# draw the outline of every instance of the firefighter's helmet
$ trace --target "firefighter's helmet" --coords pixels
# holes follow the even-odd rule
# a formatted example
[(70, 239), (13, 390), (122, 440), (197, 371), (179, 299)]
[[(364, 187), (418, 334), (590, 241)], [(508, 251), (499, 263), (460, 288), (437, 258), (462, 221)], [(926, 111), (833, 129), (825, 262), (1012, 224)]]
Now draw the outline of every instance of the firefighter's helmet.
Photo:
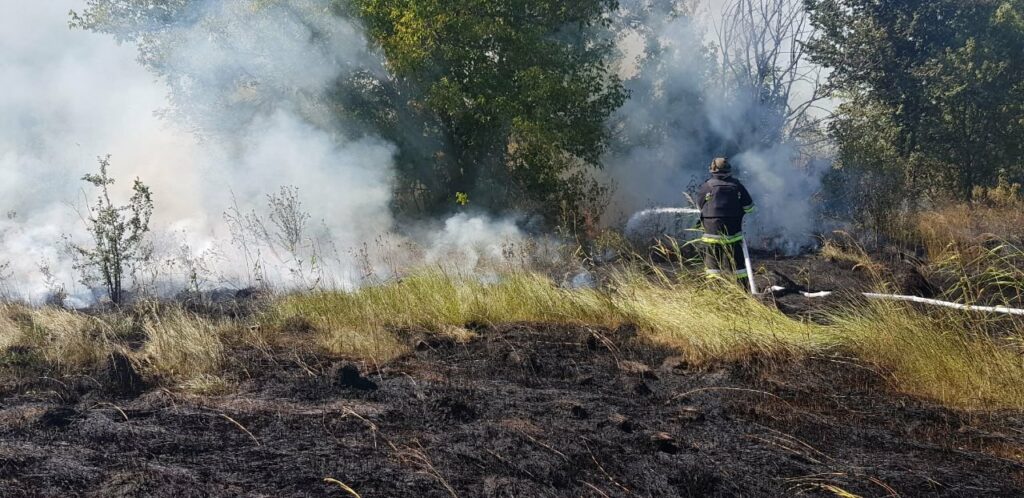
[(731, 165), (726, 157), (720, 157), (713, 160), (710, 166), (710, 173), (731, 173), (732, 169)]

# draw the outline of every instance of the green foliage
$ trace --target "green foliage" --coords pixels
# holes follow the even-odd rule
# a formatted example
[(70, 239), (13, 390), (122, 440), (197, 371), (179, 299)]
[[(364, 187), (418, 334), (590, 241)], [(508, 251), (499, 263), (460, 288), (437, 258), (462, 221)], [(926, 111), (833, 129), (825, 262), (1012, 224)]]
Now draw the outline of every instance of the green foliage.
[(618, 7), (614, 0), (592, 2), (540, 0), (477, 0), (456, 2), (437, 0), (355, 0), (372, 36), (384, 50), (390, 68), (403, 85), (414, 89), (407, 105), (431, 110), (449, 147), (445, 182), (448, 190), (472, 194), (479, 204), (496, 210), (515, 206), (554, 215), (563, 201), (580, 208), (588, 189), (579, 187), (581, 170), (596, 165), (608, 142), (605, 121), (624, 101), (626, 93), (606, 62), (614, 47), (611, 39), (603, 37), (608, 13)]
[(137, 178), (134, 183), (132, 196), (126, 205), (115, 205), (111, 199), (109, 189), (116, 181), (108, 175), (109, 160), (108, 156), (99, 158), (99, 174), (86, 174), (82, 179), (98, 190), (97, 197), (85, 220), (93, 241), (92, 248), (68, 242), (68, 248), (76, 257), (75, 268), (80, 271), (85, 285), (92, 285), (98, 282), (104, 286), (111, 301), (115, 304), (122, 304), (125, 277), (132, 275), (138, 266), (150, 260), (151, 249), (145, 240), (154, 206), (150, 189)]
[(950, 195), (966, 199), (975, 185), (995, 185), (1001, 171), (1017, 178), (1024, 173), (1024, 58), (1024, 31), (1021, 23), (1022, 1), (917, 0), (905, 1), (851, 0), (806, 0), (819, 35), (809, 46), (815, 61), (831, 69), (830, 84), (835, 94), (846, 99), (832, 130), (839, 147), (842, 167), (894, 182), (910, 204)]
[[(397, 145), (394, 209), (402, 215), (436, 214), (453, 210), (451, 200), (457, 191), (470, 194), (477, 208), (494, 211), (520, 210), (545, 214), (553, 222), (564, 209), (576, 213), (597, 204), (603, 190), (584, 172), (597, 166), (607, 142), (606, 119), (627, 97), (609, 64), (614, 44), (606, 28), (617, 1), (497, 0), (300, 0), (278, 1), (245, 0), (235, 4), (195, 1), (87, 0), (85, 9), (72, 15), (72, 26), (108, 33), (139, 46), (141, 61), (171, 85), (172, 110), (202, 134), (230, 133), (283, 100), (311, 124), (353, 135), (372, 133)], [(270, 42), (282, 26), (297, 33), (277, 34), (285, 44), (311, 34), (310, 50), (322, 50), (322, 59), (344, 69), (327, 88), (308, 88), (294, 74), (323, 68), (293, 67), (279, 56)], [(365, 25), (371, 43), (382, 48), (388, 71), (380, 71), (373, 53), (352, 50), (359, 55), (332, 53), (338, 42), (334, 27), (355, 21)], [(180, 52), (198, 46), (217, 57), (194, 57)], [(216, 62), (244, 52), (245, 60)]]

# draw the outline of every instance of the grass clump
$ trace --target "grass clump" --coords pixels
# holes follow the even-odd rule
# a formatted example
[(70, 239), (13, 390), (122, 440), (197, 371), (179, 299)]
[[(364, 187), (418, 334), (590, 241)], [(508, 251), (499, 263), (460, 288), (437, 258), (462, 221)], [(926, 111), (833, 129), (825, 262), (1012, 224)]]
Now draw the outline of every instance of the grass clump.
[(748, 296), (740, 287), (713, 282), (708, 285), (682, 284), (662, 286), (633, 279), (615, 300), (615, 306), (624, 321), (635, 324), (655, 342), (679, 349), (695, 361), (731, 361), (748, 359), (752, 356), (767, 357), (786, 357), (819, 349), (832, 343), (831, 335), (825, 330), (817, 329), (806, 323), (791, 319), (775, 309), (765, 306)]
[(607, 325), (621, 323), (621, 317), (616, 315), (607, 298), (595, 292), (570, 292), (556, 287), (545, 277), (527, 273), (514, 273), (490, 280), (432, 270), (415, 274), (389, 284), (364, 288), (352, 293), (324, 292), (288, 296), (279, 302), (274, 313), (278, 325), (297, 318), (306, 319), (317, 332), (323, 347), (334, 353), (385, 361), (405, 353), (408, 347), (395, 331), (409, 328), (443, 332), (472, 323), (538, 322)]
[[(224, 349), (219, 324), (172, 306), (158, 310), (126, 309), (94, 316), (80, 312), (51, 307), (34, 308), (13, 304), (0, 305), (0, 355), (6, 364), (27, 367), (32, 371), (51, 372), (62, 375), (75, 374), (94, 374), (106, 368), (112, 355), (123, 354), (138, 367), (141, 373), (149, 377), (183, 383), (195, 381), (202, 385), (211, 383), (197, 381), (218, 372), (222, 364)], [(142, 344), (132, 345), (133, 340)]]
[(903, 391), (934, 400), (946, 405), (967, 409), (1024, 409), (1024, 358), (1011, 345), (1022, 337), (1019, 331), (1006, 340), (998, 340), (979, 330), (981, 317), (960, 312), (939, 312), (926, 314), (902, 304), (879, 301), (866, 307), (859, 307), (835, 318), (834, 328), (841, 337), (843, 346), (891, 377), (894, 386)]
[(838, 262), (850, 264), (854, 270), (863, 270), (868, 272), (874, 278), (879, 279), (883, 270), (883, 266), (873, 259), (862, 247), (851, 240), (849, 244), (841, 244), (838, 240), (826, 239), (822, 244), (820, 251), (821, 256), (826, 260), (832, 262)]
[(60, 372), (94, 371), (102, 367), (113, 348), (111, 337), (115, 331), (109, 322), (76, 312), (55, 308), (34, 309), (19, 305), (8, 304), (0, 306), (0, 347), (4, 352), (13, 349), (25, 351), (39, 362)]
[(1024, 361), (1013, 347), (1013, 339), (996, 339), (986, 334), (981, 317), (964, 312), (927, 312), (905, 304), (884, 302), (858, 305), (829, 318), (828, 325), (797, 321), (747, 296), (738, 286), (684, 282), (656, 282), (634, 271), (617, 275), (609, 289), (569, 290), (557, 287), (547, 277), (517, 272), (493, 282), (427, 271), (398, 282), (348, 293), (297, 294), (280, 300), (274, 314), (278, 324), (298, 316), (310, 321), (321, 343), (333, 353), (382, 361), (408, 351), (399, 331), (410, 327), (439, 331), (472, 323), (538, 322), (613, 328), (628, 324), (636, 326), (649, 340), (680, 350), (693, 363), (791, 357), (851, 352), (890, 378), (895, 389), (954, 407), (968, 409), (1024, 408)]
[(205, 318), (187, 312), (179, 308), (173, 308), (150, 317), (143, 326), (147, 338), (141, 352), (141, 359), (148, 372), (159, 377), (183, 381), (198, 379), (218, 371), (224, 358), (224, 344), (221, 338), (217, 324)]
[(472, 323), (492, 324), (522, 322), (535, 322), (615, 328), (627, 324), (635, 325), (656, 341), (672, 345), (697, 359), (739, 357), (755, 352), (774, 354), (808, 347), (824, 339), (812, 337), (809, 327), (743, 296), (739, 287), (686, 284), (660, 285), (632, 271), (617, 276), (612, 291), (589, 289), (570, 290), (557, 287), (547, 277), (523, 272), (510, 273), (493, 282), (435, 271), (421, 273), (390, 284), (367, 288), (351, 293), (332, 292), (288, 296), (277, 305), (275, 320), (280, 324), (299, 317), (310, 321), (327, 349), (338, 354), (370, 357), (379, 360), (401, 355), (406, 349), (396, 330), (415, 328), (441, 332), (450, 327), (459, 327)]

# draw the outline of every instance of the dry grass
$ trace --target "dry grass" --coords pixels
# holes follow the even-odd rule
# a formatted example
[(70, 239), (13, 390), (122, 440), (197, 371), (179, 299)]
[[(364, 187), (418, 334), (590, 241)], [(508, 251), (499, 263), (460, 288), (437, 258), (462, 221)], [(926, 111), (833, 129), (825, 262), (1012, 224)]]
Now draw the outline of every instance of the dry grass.
[(224, 346), (218, 326), (209, 320), (173, 307), (172, 309), (152, 316), (142, 325), (147, 337), (141, 352), (140, 359), (148, 372), (160, 377), (185, 382), (207, 376), (218, 371), (224, 358)]
[(820, 252), (821, 256), (828, 261), (835, 262), (842, 262), (852, 264), (855, 270), (863, 270), (868, 272), (876, 279), (880, 278), (884, 267), (870, 256), (860, 245), (853, 241), (851, 237), (843, 235), (846, 243), (841, 243), (837, 240), (829, 239), (824, 240)]
[(836, 319), (835, 328), (842, 337), (844, 346), (892, 377), (894, 385), (903, 391), (934, 400), (946, 405), (967, 409), (1024, 409), (1024, 360), (1011, 344), (1024, 336), (1024, 329), (1018, 327), (1016, 334), (1005, 340), (997, 340), (979, 330), (979, 317), (956, 312), (938, 312), (928, 316), (901, 304), (881, 302), (852, 310)]
[(916, 226), (917, 238), (931, 260), (938, 261), (945, 259), (950, 252), (970, 255), (971, 251), (991, 245), (991, 241), (1003, 241), (1017, 245), (1024, 242), (1024, 200), (1007, 205), (990, 205), (982, 203), (967, 203), (951, 204), (941, 208), (923, 212), (917, 215)]
[(850, 351), (891, 377), (894, 388), (961, 409), (1024, 409), (1024, 362), (1010, 344), (1024, 335), (1000, 341), (983, 334), (976, 315), (948, 312), (932, 316), (902, 304), (880, 303), (843, 312), (828, 326), (796, 321), (745, 296), (738, 287), (700, 285), (692, 283), (654, 283), (631, 272), (618, 277), (612, 291), (560, 289), (543, 277), (527, 274), (512, 274), (494, 284), (435, 272), (421, 274), (396, 283), (349, 293), (328, 293), (290, 296), (281, 302), (275, 320), (299, 315), (311, 321), (325, 345), (335, 353), (379, 360), (403, 353), (406, 347), (395, 330), (411, 327), (439, 330), (468, 323), (540, 322), (614, 327), (633, 323), (651, 340), (680, 350), (693, 361), (745, 361), (756, 355), (760, 359)]
[[(257, 326), (217, 322), (172, 307), (136, 314), (132, 320), (119, 313), (98, 317), (57, 309), (34, 309), (11, 305), (0, 307), (0, 352), (19, 345), (44, 364), (65, 373), (100, 369), (112, 351), (126, 351), (120, 337), (133, 326), (144, 332), (143, 346), (127, 353), (145, 375), (194, 392), (220, 393), (230, 387), (224, 379), (226, 345), (239, 341), (264, 349), (288, 344), (298, 337), (330, 353), (382, 363), (409, 351), (402, 330), (425, 329), (466, 342), (474, 337), (465, 325), (534, 322), (614, 328), (634, 324), (649, 340), (680, 350), (693, 364), (705, 361), (740, 361), (851, 352), (891, 378), (895, 389), (963, 409), (1024, 409), (1024, 364), (1019, 351), (1024, 343), (1024, 327), (1017, 323), (1015, 332), (997, 339), (991, 338), (977, 315), (955, 312), (922, 312), (904, 304), (880, 303), (849, 308), (826, 326), (795, 320), (746, 296), (738, 286), (671, 279), (664, 275), (654, 281), (637, 271), (623, 271), (608, 288), (572, 290), (557, 287), (548, 278), (523, 271), (486, 279), (431, 270), (388, 284), (364, 288), (355, 292), (325, 292), (282, 297)], [(288, 333), (296, 324), (306, 327), (302, 334)]]
[(977, 203), (952, 205), (918, 215), (917, 228), (919, 243), (925, 250), (931, 262), (931, 269), (937, 276), (952, 283), (948, 291), (950, 297), (961, 301), (1020, 306), (1024, 301), (1024, 243), (1024, 201), (1016, 200), (1005, 206)]
[(790, 319), (774, 308), (764, 306), (749, 297), (739, 287), (715, 282), (704, 285), (690, 284), (656, 285), (636, 278), (625, 285), (614, 301), (615, 308), (621, 315), (622, 321), (635, 324), (655, 342), (679, 349), (695, 362), (718, 360), (741, 361), (755, 355), (763, 358), (784, 357), (819, 350), (833, 344), (833, 339), (827, 331), (817, 330), (809, 324)]
[(191, 394), (203, 396), (211, 396), (227, 394), (231, 392), (233, 385), (222, 377), (210, 374), (199, 374), (187, 378), (177, 384), (178, 388)]
[(33, 309), (18, 305), (2, 305), (0, 309), (0, 345), (5, 350), (11, 347), (19, 347), (28, 350), (42, 362), (55, 368), (61, 372), (92, 371), (103, 365), (113, 348), (111, 337), (115, 331), (114, 324), (79, 313), (55, 308)]
[(544, 277), (526, 273), (515, 273), (499, 279), (496, 275), (493, 283), (476, 278), (436, 272), (427, 272), (412, 275), (390, 284), (365, 288), (353, 293), (326, 292), (288, 296), (282, 300), (275, 311), (274, 320), (280, 325), (291, 319), (305, 319), (316, 329), (322, 345), (333, 353), (385, 361), (405, 353), (408, 347), (393, 330), (416, 327), (442, 333), (469, 323), (541, 322), (610, 325), (622, 322), (610, 307), (608, 298), (595, 292), (572, 293), (555, 287)]
[(674, 346), (696, 359), (741, 358), (753, 353), (780, 354), (808, 348), (827, 339), (811, 335), (811, 328), (746, 298), (738, 287), (728, 286), (707, 287), (679, 284), (667, 286), (653, 283), (635, 273), (619, 275), (613, 292), (594, 290), (568, 290), (556, 287), (545, 277), (527, 273), (510, 274), (494, 283), (428, 271), (388, 285), (364, 289), (353, 293), (327, 293), (296, 295), (283, 299), (276, 311), (279, 324), (297, 316), (309, 320), (330, 350), (339, 354), (362, 356), (368, 351), (374, 359), (381, 360), (403, 353), (405, 346), (393, 331), (406, 328), (419, 328), (437, 331), (472, 323), (538, 322), (613, 328), (628, 324), (636, 325), (656, 341)]
[[(14, 348), (23, 356), (28, 356), (39, 368), (50, 369), (60, 374), (83, 373), (92, 374), (105, 368), (110, 357), (115, 352), (126, 354), (145, 375), (203, 389), (214, 389), (213, 375), (220, 369), (224, 348), (219, 325), (175, 307), (133, 315), (131, 310), (94, 316), (79, 312), (49, 307), (37, 308), (9, 304), (0, 306), (0, 356)], [(145, 339), (140, 351), (129, 351), (121, 337), (130, 335), (134, 327), (140, 327)]]

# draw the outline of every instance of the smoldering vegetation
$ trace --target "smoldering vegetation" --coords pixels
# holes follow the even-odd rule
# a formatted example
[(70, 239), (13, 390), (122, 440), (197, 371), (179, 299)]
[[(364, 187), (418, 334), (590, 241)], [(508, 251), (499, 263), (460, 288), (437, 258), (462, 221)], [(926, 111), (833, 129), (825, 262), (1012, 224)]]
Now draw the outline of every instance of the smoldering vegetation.
[[(1019, 1), (899, 3), (776, 0), (571, 2), (519, 1), (421, 2), (417, 0), (133, 1), (42, 2), (0, 19), (0, 146), (0, 208), (0, 493), (7, 495), (169, 495), (680, 496), (879, 495), (1018, 496), (1023, 488), (1024, 322), (1016, 315), (983, 313), (971, 305), (1024, 309), (1024, 254), (1019, 137), (1021, 62), (1013, 57), (1024, 28)], [(730, 156), (761, 209), (747, 224), (761, 297), (703, 276), (689, 197), (716, 155)], [(932, 298), (969, 306), (959, 309), (865, 299), (864, 292)]]
[[(763, 246), (792, 252), (812, 245), (816, 222), (809, 199), (818, 189), (826, 155), (813, 147), (811, 106), (821, 101), (820, 82), (802, 53), (777, 62), (785, 74), (756, 74), (754, 60), (741, 60), (745, 31), (774, 29), (734, 6), (714, 5), (709, 11), (681, 2), (625, 3), (616, 8), (612, 20), (566, 39), (565, 46), (587, 45), (581, 70), (622, 82), (603, 89), (606, 101), (587, 122), (594, 130), (588, 137), (534, 136), (525, 129), (494, 127), (512, 138), (458, 136), (476, 125), (431, 107), (439, 85), (427, 86), (388, 57), (389, 43), (377, 30), (370, 5), (312, 0), (282, 4), (192, 1), (152, 5), (110, 2), (52, 3), (31, 8), (32, 22), (10, 22), (4, 31), (19, 50), (7, 65), (4, 169), (14, 176), (4, 186), (9, 205), (2, 229), (10, 292), (38, 302), (61, 288), (80, 306), (96, 299), (58, 242), (87, 236), (78, 218), (89, 205), (76, 179), (93, 169), (94, 157), (110, 154), (115, 196), (126, 192), (125, 184), (137, 176), (151, 188), (158, 205), (153, 221), (154, 257), (164, 274), (147, 276), (144, 284), (164, 295), (197, 279), (209, 285), (242, 288), (270, 281), (290, 289), (316, 285), (349, 288), (359, 285), (367, 260), (397, 259), (375, 251), (383, 237), (386, 246), (415, 245), (429, 255), (445, 251), (439, 245), (495, 255), (503, 243), (552, 230), (575, 239), (621, 223), (641, 207), (678, 205), (714, 155), (730, 155), (745, 170), (766, 214), (752, 226)], [(805, 15), (792, 1), (774, 7), (800, 17), (767, 50), (776, 57), (810, 35)], [(279, 223), (270, 211), (286, 199), (304, 211), (286, 237), (265, 234)], [(495, 153), (506, 156), (508, 182), (489, 166)], [(525, 75), (512, 59), (487, 70)], [(481, 79), (480, 92), (526, 92), (525, 88), (494, 88)], [(524, 123), (522, 117), (494, 113), (495, 122)], [(565, 160), (541, 151), (561, 148), (578, 159)], [(464, 143), (495, 143), (494, 150), (473, 149)], [(41, 25), (59, 36), (40, 38)], [(527, 168), (514, 168), (515, 161), (538, 162)], [(72, 30), (63, 28), (70, 8)], [(611, 104), (629, 92), (617, 110)]]

